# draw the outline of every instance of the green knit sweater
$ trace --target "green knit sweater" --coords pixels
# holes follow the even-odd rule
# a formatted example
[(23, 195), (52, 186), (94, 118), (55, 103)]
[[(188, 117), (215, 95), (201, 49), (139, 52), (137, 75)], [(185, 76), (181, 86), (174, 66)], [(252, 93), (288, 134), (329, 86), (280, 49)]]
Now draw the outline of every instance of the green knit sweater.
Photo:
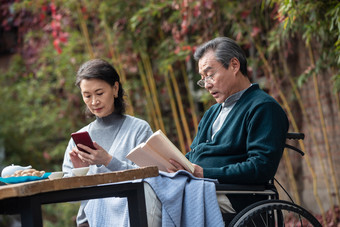
[(191, 151), (185, 155), (191, 162), (201, 166), (204, 172), (204, 177), (218, 179), (220, 183), (241, 184), (262, 184), (267, 182), (274, 177), (282, 155), (288, 126), (288, 121), (285, 113), (278, 103), (270, 96), (263, 91), (255, 84), (246, 90), (227, 117), (221, 128), (211, 141), (212, 131), (212, 126), (221, 109), (221, 104), (215, 104), (205, 113), (199, 124), (198, 131), (196, 136), (191, 146)]

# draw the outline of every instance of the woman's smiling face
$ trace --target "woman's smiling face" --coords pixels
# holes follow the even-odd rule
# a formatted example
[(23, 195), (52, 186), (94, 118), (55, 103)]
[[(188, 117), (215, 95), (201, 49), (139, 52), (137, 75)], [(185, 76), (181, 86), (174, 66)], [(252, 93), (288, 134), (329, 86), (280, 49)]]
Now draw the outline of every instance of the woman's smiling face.
[(96, 116), (101, 118), (109, 115), (114, 112), (114, 97), (118, 96), (119, 83), (116, 81), (114, 86), (112, 86), (103, 80), (97, 79), (84, 79), (80, 82), (80, 86), (82, 97), (84, 102), (87, 106), (90, 111)]

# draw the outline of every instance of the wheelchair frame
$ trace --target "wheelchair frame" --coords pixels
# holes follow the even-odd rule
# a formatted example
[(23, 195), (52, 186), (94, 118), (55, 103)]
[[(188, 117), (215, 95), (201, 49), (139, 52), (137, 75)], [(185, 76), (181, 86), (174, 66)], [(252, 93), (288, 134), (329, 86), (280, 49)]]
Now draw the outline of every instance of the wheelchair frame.
[[(222, 215), (226, 225), (230, 227), (249, 226), (285, 226), (283, 214), (285, 211), (296, 214), (298, 218), (298, 226), (310, 226), (321, 227), (321, 225), (313, 215), (300, 206), (294, 203), (279, 199), (279, 195), (274, 184), (275, 178), (266, 185), (250, 185), (228, 184), (216, 184), (216, 193), (228, 195), (234, 194), (259, 195), (264, 195), (268, 197), (268, 199), (257, 202), (250, 205), (245, 208), (238, 213), (234, 214), (226, 213)], [(297, 140), (304, 139), (304, 133), (287, 133), (287, 139), (292, 139)], [(301, 150), (288, 144), (285, 144), (285, 148), (291, 149), (299, 153), (303, 156), (304, 154)], [(302, 220), (302, 218), (308, 221), (309, 225), (307, 225)], [(286, 192), (289, 197), (289, 194)]]

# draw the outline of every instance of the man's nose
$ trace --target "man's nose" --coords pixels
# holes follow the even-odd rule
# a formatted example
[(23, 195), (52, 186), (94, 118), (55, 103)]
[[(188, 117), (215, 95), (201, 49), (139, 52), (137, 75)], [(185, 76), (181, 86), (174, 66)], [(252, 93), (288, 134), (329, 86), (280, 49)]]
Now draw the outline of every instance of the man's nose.
[(205, 82), (205, 86), (204, 84), (205, 89), (209, 89), (210, 88), (213, 86), (212, 83), (209, 83)]

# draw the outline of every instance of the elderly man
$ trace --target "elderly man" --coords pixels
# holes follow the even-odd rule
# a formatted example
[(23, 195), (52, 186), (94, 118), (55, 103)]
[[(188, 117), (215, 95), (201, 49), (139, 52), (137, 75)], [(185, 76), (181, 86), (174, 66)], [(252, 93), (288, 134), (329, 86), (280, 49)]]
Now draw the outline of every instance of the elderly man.
[[(198, 63), (199, 72), (202, 78), (196, 83), (205, 89), (213, 96), (217, 103), (207, 110), (200, 122), (197, 134), (186, 156), (195, 166), (194, 176), (218, 179), (219, 183), (242, 184), (264, 184), (274, 177), (282, 155), (288, 126), (288, 121), (285, 113), (278, 103), (270, 96), (260, 89), (257, 84), (252, 84), (247, 76), (247, 62), (244, 52), (232, 39), (225, 37), (218, 37), (198, 47), (194, 56)], [(222, 211), (227, 212), (239, 211), (247, 205), (257, 200), (257, 198), (240, 196), (229, 196), (230, 204), (225, 195), (218, 198)], [(169, 170), (173, 172), (184, 168), (178, 163), (171, 161), (178, 168)]]
[[(221, 196), (216, 197), (215, 185), (212, 179), (216, 179), (221, 183), (248, 184), (260, 184), (268, 182), (274, 176), (281, 158), (288, 128), (288, 121), (284, 111), (274, 99), (260, 89), (257, 84), (252, 84), (247, 76), (247, 60), (242, 50), (232, 39), (221, 37), (210, 41), (199, 47), (195, 53), (195, 58), (198, 62), (199, 72), (202, 78), (198, 81), (198, 85), (205, 88), (217, 101), (204, 115), (200, 122), (197, 134), (186, 157), (193, 163), (195, 168), (193, 176), (184, 170), (183, 166), (173, 160), (169, 161), (175, 166), (167, 173), (161, 172), (159, 177), (145, 179), (145, 195), (148, 226), (224, 226), (220, 210), (225, 213), (232, 213), (241, 209), (257, 199), (251, 197)], [(114, 200), (105, 199), (89, 201), (87, 215), (90, 225), (105, 226), (124, 226), (128, 223), (127, 208), (123, 209), (121, 213), (112, 212), (110, 208), (115, 206)], [(96, 210), (100, 210), (100, 218), (96, 214)]]

